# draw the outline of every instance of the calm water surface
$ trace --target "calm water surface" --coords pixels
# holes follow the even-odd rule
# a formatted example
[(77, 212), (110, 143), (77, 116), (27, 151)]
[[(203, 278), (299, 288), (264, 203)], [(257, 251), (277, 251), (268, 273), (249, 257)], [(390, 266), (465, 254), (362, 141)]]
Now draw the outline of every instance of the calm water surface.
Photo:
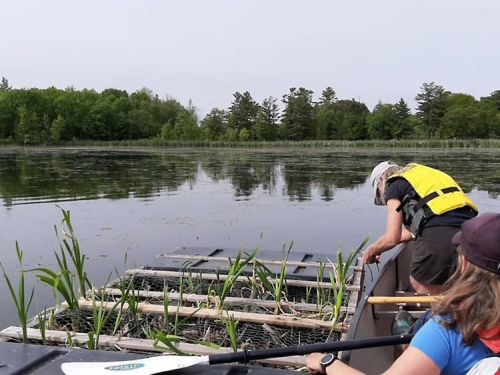
[[(373, 166), (383, 160), (390, 159), (400, 163), (419, 162), (444, 170), (457, 179), (483, 211), (500, 211), (500, 150), (273, 150), (216, 150), (184, 149), (162, 150), (114, 149), (0, 149), (0, 260), (13, 278), (17, 280), (15, 249), (16, 239), (24, 250), (26, 267), (54, 266), (53, 252), (59, 246), (53, 227), (63, 219), (58, 205), (70, 211), (82, 247), (89, 258), (88, 269), (95, 284), (102, 284), (112, 272), (142, 264), (153, 263), (155, 255), (182, 246), (237, 247), (252, 249), (259, 245), (263, 248), (279, 250), (286, 243), (295, 242), (295, 250), (335, 254), (339, 248), (350, 250), (355, 247), (368, 235), (375, 237), (383, 232), (385, 224), (385, 209), (373, 205), (372, 189), (368, 185), (367, 180)], [(0, 297), (4, 302), (0, 311), (0, 327), (16, 323), (16, 315), (2, 279), (0, 286)], [(34, 312), (54, 303), (49, 290), (37, 286)]]

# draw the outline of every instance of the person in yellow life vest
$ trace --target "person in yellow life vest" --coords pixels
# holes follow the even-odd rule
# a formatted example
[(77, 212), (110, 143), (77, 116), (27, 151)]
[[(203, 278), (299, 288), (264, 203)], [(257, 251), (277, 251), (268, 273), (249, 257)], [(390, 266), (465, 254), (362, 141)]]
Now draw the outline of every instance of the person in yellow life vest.
[(416, 163), (401, 166), (389, 161), (383, 161), (373, 169), (370, 180), (375, 192), (375, 205), (387, 205), (387, 220), (385, 233), (366, 249), (363, 259), (366, 264), (377, 262), (381, 254), (400, 243), (406, 243), (406, 251), (412, 251), (410, 270), (410, 281), (414, 289), (420, 293), (438, 294), (455, 269), (457, 256), (455, 249), (451, 242), (453, 235), (459, 231), (462, 223), (478, 215), (478, 208), (449, 175), (436, 169)]

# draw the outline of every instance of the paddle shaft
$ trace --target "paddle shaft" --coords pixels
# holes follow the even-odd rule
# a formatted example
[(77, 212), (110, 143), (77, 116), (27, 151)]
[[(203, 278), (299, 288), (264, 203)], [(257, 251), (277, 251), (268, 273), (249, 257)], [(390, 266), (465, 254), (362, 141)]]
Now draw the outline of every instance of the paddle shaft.
[(218, 364), (235, 362), (244, 363), (255, 360), (265, 359), (298, 355), (303, 355), (315, 352), (334, 352), (376, 347), (396, 345), (409, 343), (414, 335), (402, 335), (400, 336), (390, 336), (375, 338), (360, 339), (356, 340), (331, 342), (280, 348), (237, 352), (233, 353), (215, 354), (209, 356), (209, 364)]
[(373, 296), (367, 298), (368, 304), (398, 304), (402, 303), (411, 304), (428, 304), (437, 302), (441, 296), (380, 296)]

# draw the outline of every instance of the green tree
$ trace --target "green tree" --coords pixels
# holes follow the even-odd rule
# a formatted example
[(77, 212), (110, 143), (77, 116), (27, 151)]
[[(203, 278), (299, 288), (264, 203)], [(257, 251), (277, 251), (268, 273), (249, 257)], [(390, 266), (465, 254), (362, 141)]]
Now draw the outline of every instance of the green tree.
[(39, 135), (39, 122), (37, 116), (33, 113), (28, 110), (26, 106), (23, 106), (18, 109), (19, 119), (16, 128), (16, 140), (20, 143), (24, 145), (32, 145), (37, 143)]
[(495, 116), (491, 118), (489, 125), (489, 133), (491, 137), (500, 138), (500, 112), (497, 112)]
[(17, 114), (16, 108), (14, 104), (13, 95), (4, 91), (0, 91), (0, 139), (10, 138), (14, 138), (14, 133)]
[(238, 137), (240, 141), (248, 141), (250, 138), (250, 133), (248, 129), (244, 128), (240, 130), (239, 135)]
[(50, 127), (50, 139), (53, 143), (57, 143), (62, 139), (64, 132), (66, 124), (64, 117), (60, 115), (58, 115), (58, 116), (52, 123)]
[(171, 120), (170, 120), (163, 124), (161, 128), (160, 135), (159, 133), (160, 138), (167, 140), (172, 140), (176, 139), (175, 128), (175, 122)]
[(163, 125), (164, 124), (170, 121), (175, 121), (181, 112), (184, 108), (179, 102), (174, 99), (167, 97), (164, 101), (156, 98), (147, 106), (148, 110), (151, 114), (153, 121), (151, 125), (150, 132), (149, 136), (157, 136), (160, 132)]
[(335, 131), (336, 118), (335, 107), (334, 105), (336, 100), (337, 100), (335, 91), (331, 87), (327, 87), (322, 93), (318, 105), (316, 106), (315, 119), (316, 127), (317, 131), (316, 138), (321, 139), (335, 139), (336, 136)]
[(3, 77), (2, 77), (0, 85), (0, 91), (9, 91), (11, 90), (11, 86), (10, 86), (8, 81), (7, 78)]
[(239, 134), (235, 129), (229, 128), (226, 133), (225, 138), (229, 141), (233, 142), (238, 140), (239, 138)]
[(335, 118), (333, 128), (333, 139), (358, 140), (365, 139), (368, 137), (367, 124), (367, 118), (369, 111), (365, 104), (352, 99), (353, 100), (339, 100), (334, 103)]
[(384, 104), (380, 102), (375, 106), (373, 111), (367, 118), (367, 122), (368, 134), (371, 139), (391, 139), (396, 138), (395, 134), (398, 127), (399, 122), (399, 118), (393, 105), (389, 104)]
[(190, 105), (189, 107), (180, 113), (177, 119), (175, 126), (175, 131), (178, 136), (178, 139), (185, 140), (199, 140), (201, 133), (200, 129), (198, 126), (198, 122), (195, 108)]
[(225, 134), (227, 129), (226, 116), (225, 111), (217, 108), (213, 108), (205, 117), (201, 122), (201, 128), (203, 132), (205, 138), (209, 140), (219, 140), (223, 138)]
[(228, 112), (228, 124), (230, 128), (235, 129), (239, 133), (243, 129), (247, 129), (250, 133), (254, 126), (256, 118), (259, 108), (259, 106), (252, 97), (250, 93), (247, 91), (242, 94), (238, 92), (234, 92), (232, 102)]
[(409, 107), (402, 97), (398, 103), (394, 104), (394, 110), (398, 118), (401, 122), (408, 119), (411, 115), (411, 111)]
[(445, 91), (443, 87), (435, 84), (435, 82), (423, 83), (420, 93), (414, 98), (418, 102), (417, 115), (422, 120), (428, 139), (434, 136), (441, 126), (442, 120), (446, 112), (446, 108), (445, 99), (449, 92)]
[(314, 110), (312, 100), (312, 96), (313, 92), (302, 87), (298, 88), (300, 89), (291, 88), (289, 94), (284, 95), (282, 100), (285, 106), (282, 118), (283, 129), (285, 137), (291, 140), (297, 140), (312, 139), (314, 136)]
[(479, 108), (478, 103), (473, 96), (465, 94), (457, 94), (453, 93), (446, 96), (444, 100), (446, 111), (443, 117), (441, 126), (436, 133), (436, 135), (444, 139), (451, 138), (462, 138), (481, 137), (486, 135), (488, 131), (486, 126), (481, 132), (479, 118)]
[(500, 111), (500, 90), (496, 90), (490, 94), (491, 95), (487, 97), (483, 97), (479, 100), (482, 102), (485, 102), (493, 104), (497, 111)]
[(493, 137), (497, 138), (500, 137), (500, 90), (496, 90), (486, 97), (481, 97), (479, 104), (479, 114), (480, 120), (483, 125), (487, 127), (488, 131), (488, 137)]
[(322, 92), (319, 102), (320, 105), (326, 105), (326, 106), (334, 104), (337, 99), (336, 94), (332, 87), (326, 87)]
[(134, 109), (126, 113), (126, 117), (125, 121), (126, 125), (126, 138), (131, 139), (135, 139), (146, 138), (152, 134), (152, 129), (154, 125), (154, 119), (150, 111), (143, 109)]
[(394, 104), (394, 110), (398, 119), (398, 123), (395, 128), (393, 132), (393, 137), (397, 139), (410, 137), (414, 132), (413, 122), (411, 119), (412, 114), (410, 109), (406, 102), (405, 102), (403, 98), (400, 98), (400, 101)]
[(277, 99), (271, 96), (263, 100), (256, 118), (256, 122), (254, 127), (255, 131), (255, 139), (260, 140), (266, 140), (268, 141), (277, 139), (278, 135), (279, 107), (278, 109)]

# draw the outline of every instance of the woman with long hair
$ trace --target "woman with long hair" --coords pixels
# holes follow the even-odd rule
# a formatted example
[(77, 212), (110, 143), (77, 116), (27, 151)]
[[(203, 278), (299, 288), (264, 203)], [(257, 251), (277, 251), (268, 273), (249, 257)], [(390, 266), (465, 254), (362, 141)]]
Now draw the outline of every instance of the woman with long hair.
[[(410, 345), (384, 374), (395, 375), (424, 375), (451, 374), (458, 375), (465, 374), (480, 361), (486, 358), (497, 356), (500, 351), (500, 213), (487, 213), (465, 222), (462, 226), (462, 230), (453, 237), (452, 242), (458, 246), (458, 264), (455, 273), (445, 285), (441, 298), (433, 307), (433, 317), (425, 323), (412, 340)], [(329, 354), (314, 353), (307, 357), (307, 365), (314, 374), (362, 374)]]

